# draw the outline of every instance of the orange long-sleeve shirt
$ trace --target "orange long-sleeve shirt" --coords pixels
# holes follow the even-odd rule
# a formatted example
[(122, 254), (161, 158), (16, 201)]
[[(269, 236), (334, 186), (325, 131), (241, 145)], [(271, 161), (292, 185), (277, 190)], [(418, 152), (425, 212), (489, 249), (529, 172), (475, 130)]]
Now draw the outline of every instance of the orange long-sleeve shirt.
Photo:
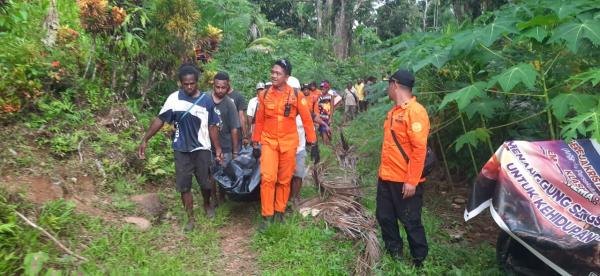
[[(256, 114), (255, 130), (252, 136), (252, 141), (275, 147), (279, 146), (282, 151), (284, 151), (297, 148), (299, 142), (297, 128), (295, 119), (297, 114), (300, 115), (306, 135), (307, 142), (314, 143), (317, 139), (310, 112), (309, 104), (302, 93), (295, 93), (293, 89), (286, 83), (280, 92), (273, 87), (270, 88), (268, 92), (262, 92), (258, 97), (259, 102)], [(286, 103), (290, 103), (291, 107), (289, 116), (284, 116)]]
[[(426, 109), (413, 98), (404, 104), (393, 108), (388, 113), (384, 125), (384, 138), (382, 147), (381, 164), (379, 171), (379, 177), (384, 180), (389, 181), (406, 183), (412, 185), (418, 185), (421, 179), (421, 176), (425, 161), (427, 144), (427, 139), (430, 129), (430, 123)], [(394, 141), (390, 130), (394, 130), (398, 141), (409, 158), (409, 162), (407, 163)]]

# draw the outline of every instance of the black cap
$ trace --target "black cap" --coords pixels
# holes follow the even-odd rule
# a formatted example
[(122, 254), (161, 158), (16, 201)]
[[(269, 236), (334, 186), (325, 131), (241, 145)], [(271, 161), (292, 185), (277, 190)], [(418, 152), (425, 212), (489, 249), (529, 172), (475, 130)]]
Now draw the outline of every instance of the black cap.
[(389, 78), (390, 81), (394, 81), (404, 86), (411, 88), (414, 86), (415, 79), (413, 74), (410, 72), (406, 70), (401, 69), (397, 71)]
[(220, 71), (214, 76), (214, 80), (225, 80), (229, 81), (229, 77), (228, 73), (221, 71)]

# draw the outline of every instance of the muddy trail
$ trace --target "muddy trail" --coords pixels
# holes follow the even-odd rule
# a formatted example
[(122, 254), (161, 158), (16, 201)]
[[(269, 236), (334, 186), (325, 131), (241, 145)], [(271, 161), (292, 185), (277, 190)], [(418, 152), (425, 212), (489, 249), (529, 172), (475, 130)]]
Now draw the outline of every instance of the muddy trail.
[(258, 253), (251, 248), (252, 237), (255, 233), (256, 229), (256, 211), (259, 203), (255, 202), (250, 203), (244, 202), (232, 202), (230, 211), (229, 220), (224, 227), (220, 228), (219, 231), (221, 238), (220, 242), (222, 269), (218, 274), (225, 275), (260, 275), (257, 265)]

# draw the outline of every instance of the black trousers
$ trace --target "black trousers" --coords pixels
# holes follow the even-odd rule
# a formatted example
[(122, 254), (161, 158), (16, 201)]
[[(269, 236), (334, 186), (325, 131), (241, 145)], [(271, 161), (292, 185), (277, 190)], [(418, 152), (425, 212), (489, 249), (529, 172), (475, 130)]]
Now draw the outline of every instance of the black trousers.
[(378, 183), (376, 201), (376, 217), (381, 228), (383, 241), (388, 252), (394, 255), (401, 255), (403, 247), (403, 242), (399, 232), (398, 219), (402, 223), (406, 231), (410, 250), (413, 260), (418, 261), (423, 261), (426, 257), (428, 253), (428, 245), (424, 228), (421, 221), (422, 199), (424, 188), (422, 184), (417, 186), (414, 196), (407, 199), (402, 199), (402, 189), (404, 184), (395, 182), (390, 182), (379, 179)]

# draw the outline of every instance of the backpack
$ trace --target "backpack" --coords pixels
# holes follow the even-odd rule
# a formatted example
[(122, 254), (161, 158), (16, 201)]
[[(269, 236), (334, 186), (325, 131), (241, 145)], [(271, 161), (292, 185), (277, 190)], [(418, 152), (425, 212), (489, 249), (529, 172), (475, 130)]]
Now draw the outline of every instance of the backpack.
[[(437, 158), (434, 151), (432, 149), (429, 145), (427, 145), (426, 150), (426, 155), (423, 170), (421, 176), (421, 177), (425, 177), (429, 175), (431, 173), (435, 166), (437, 162)], [(394, 141), (396, 145), (401, 153), (407, 164), (409, 163), (409, 158), (407, 154), (403, 149), (401, 145), (397, 139), (396, 136), (395, 132), (390, 127), (391, 134)]]

